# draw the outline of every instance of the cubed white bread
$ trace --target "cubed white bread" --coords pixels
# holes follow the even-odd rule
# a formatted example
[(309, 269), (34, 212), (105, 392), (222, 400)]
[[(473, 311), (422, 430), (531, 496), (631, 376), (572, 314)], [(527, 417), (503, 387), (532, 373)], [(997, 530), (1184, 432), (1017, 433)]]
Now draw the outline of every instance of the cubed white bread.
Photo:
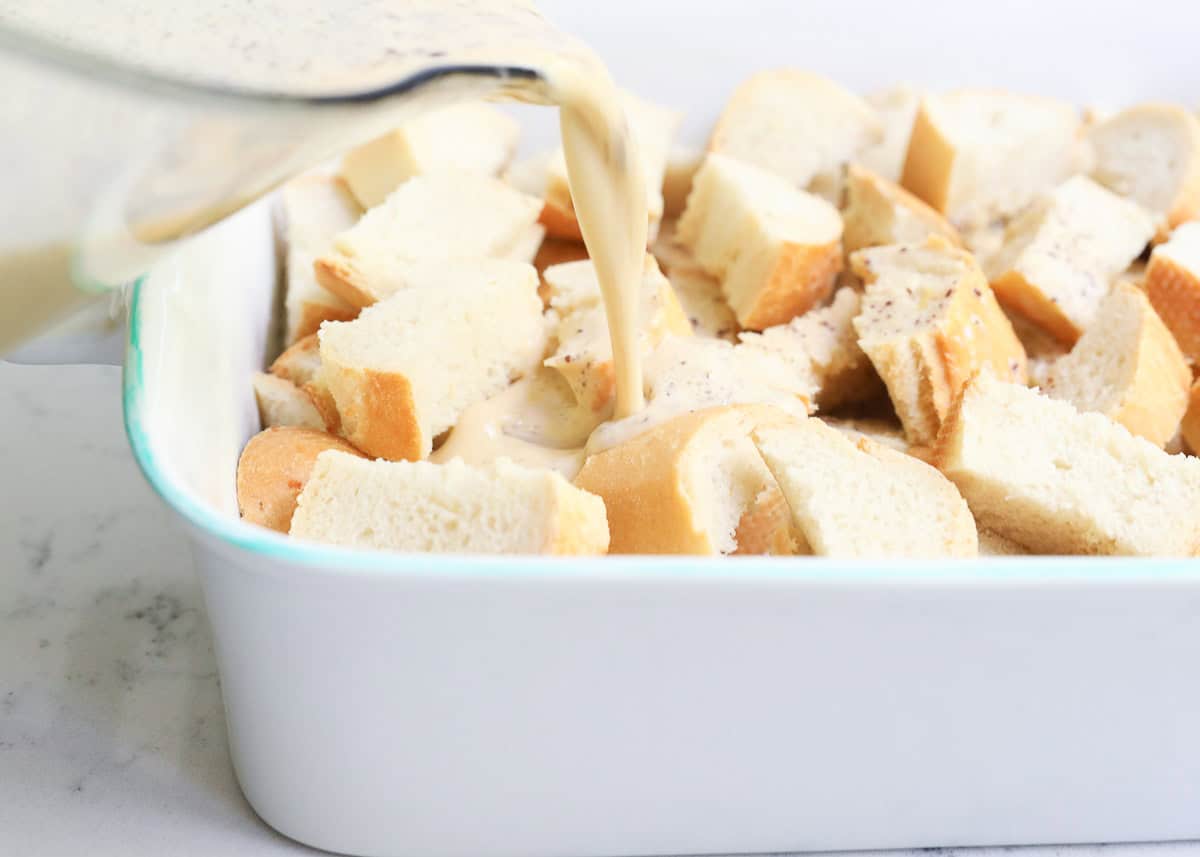
[(1187, 406), (1192, 373), (1172, 335), (1155, 312), (1146, 296), (1133, 285), (1118, 285), (1102, 302), (1092, 323), (1069, 354), (1053, 363), (1042, 389), (1048, 396), (1069, 401), (1078, 411), (1102, 413), (1157, 446), (1163, 447), (1176, 435)]
[(1006, 383), (985, 372), (969, 382), (945, 423), (936, 447), (936, 464), (960, 489), (980, 525), (1015, 541), (1036, 553), (1054, 554), (1190, 556), (1200, 547), (1200, 460), (1181, 455), (1170, 455), (1101, 414), (1077, 412), (1069, 403), (1049, 398), (1021, 385)]
[(1138, 205), (1116, 195), (1082, 174), (1068, 180), (1040, 198), (1007, 226), (1003, 248), (988, 262), (988, 276), (998, 299), (1069, 345), (1075, 342), (1091, 323), (1114, 280), (1144, 250), (1154, 233), (1154, 223)]
[(900, 182), (912, 129), (921, 97), (919, 92), (907, 85), (902, 85), (869, 94), (864, 99), (875, 110), (883, 129), (882, 139), (877, 143), (869, 146), (860, 152), (857, 159), (862, 165), (891, 182)]
[(733, 345), (721, 339), (667, 335), (644, 360), (646, 406), (634, 415), (600, 425), (588, 440), (588, 452), (593, 453), (616, 446), (682, 414), (720, 406), (764, 404), (805, 417), (812, 409), (817, 385), (806, 361), (790, 361), (772, 349)]
[(239, 512), (244, 520), (284, 533), (288, 532), (296, 505), (297, 498), (309, 478), (318, 456), (327, 450), (336, 450), (353, 457), (359, 456), (358, 451), (344, 440), (326, 432), (300, 427), (280, 426), (268, 428), (251, 438), (240, 455), (236, 477), (236, 489)]
[(753, 441), (780, 488), (790, 510), (794, 524), (814, 555), (842, 558), (925, 558), (976, 556), (977, 544), (975, 521), (955, 486), (932, 466), (863, 437), (852, 439), (817, 419), (789, 420), (758, 425), (752, 432)]
[(453, 259), (518, 258), (528, 253), (542, 202), (518, 191), (498, 179), (477, 173), (444, 171), (417, 176), (403, 183), (379, 205), (368, 211), (353, 227), (336, 235), (332, 250), (317, 260), (314, 267), (320, 284), (355, 306), (363, 308), (411, 286), (411, 269), (414, 263)]
[(1144, 278), (1146, 291), (1154, 307), (1174, 336), (1187, 358), (1194, 364), (1200, 362), (1200, 221), (1179, 226), (1168, 241), (1155, 247), (1151, 254)]
[(499, 260), (480, 260), (448, 266), (445, 279), (437, 288), (404, 290), (369, 308), (353, 322), (323, 324), (320, 334), (321, 376), (335, 400), (343, 435), (370, 456), (393, 460), (425, 458), (431, 450), (434, 438), (453, 426), (464, 409), (501, 391), (515, 378), (534, 369), (543, 355), (545, 332), (535, 270), (528, 264)]
[(321, 367), (320, 345), (317, 333), (313, 333), (295, 342), (279, 355), (269, 368), (270, 374), (290, 382), (301, 389), (310, 399), (320, 415), (327, 430), (335, 433), (340, 430), (340, 419), (335, 402), (320, 371)]
[(1080, 144), (1081, 123), (1078, 111), (1071, 105), (1050, 98), (1020, 95), (1002, 91), (964, 90), (923, 97), (913, 127), (900, 184), (950, 219), (960, 229), (974, 228), (1015, 214), (1042, 192), (1060, 184), (1079, 169), (1083, 148)]
[(334, 236), (356, 224), (363, 211), (341, 180), (333, 177), (309, 175), (294, 180), (283, 187), (281, 201), (286, 246), (285, 342), (291, 344), (315, 332), (324, 320), (350, 320), (356, 316), (359, 309), (318, 283), (313, 265), (316, 259), (330, 250)]
[(858, 334), (853, 324), (861, 308), (861, 295), (853, 289), (843, 287), (836, 294), (831, 304), (797, 317), (786, 324), (769, 328), (760, 333), (741, 333), (740, 338), (743, 348), (762, 349), (773, 352), (790, 364), (795, 364), (798, 376), (811, 376), (817, 387), (815, 403), (819, 411), (829, 411), (845, 404), (867, 400), (882, 392), (883, 387), (871, 362), (858, 344)]
[(520, 132), (519, 122), (492, 106), (476, 102), (465, 102), (429, 110), (406, 122), (398, 128), (346, 153), (342, 161), (341, 174), (360, 205), (368, 209), (380, 204), (402, 183), (416, 175), (440, 171), (465, 171), (494, 176), (500, 173), (510, 161), (516, 148)]
[(703, 162), (705, 154), (703, 149), (677, 145), (669, 150), (663, 176), (662, 192), (663, 200), (663, 218), (677, 218), (683, 211), (686, 205), (687, 198), (690, 193), (694, 177)]
[(325, 431), (326, 424), (311, 397), (303, 390), (290, 381), (272, 374), (258, 372), (253, 374), (251, 379), (260, 418), (260, 423), (263, 428), (278, 426), (293, 426)]
[(673, 290), (696, 336), (720, 339), (735, 343), (740, 329), (734, 312), (726, 301), (722, 292), (720, 282), (696, 266), (678, 266), (670, 269), (667, 275)]
[(784, 68), (760, 72), (743, 81), (733, 94), (717, 122), (710, 139), (709, 150), (750, 163), (776, 174), (796, 188), (813, 191), (837, 203), (842, 166), (883, 139), (883, 126), (873, 107), (859, 96), (821, 76), (797, 69)]
[(292, 537), (349, 547), (415, 553), (592, 555), (605, 553), (609, 542), (602, 500), (569, 484), (561, 475), (548, 470), (524, 468), (504, 459), (488, 465), (472, 466), (458, 460), (440, 463), (370, 461), (336, 452), (320, 455), (301, 496), (290, 529)]
[(866, 247), (903, 243), (921, 243), (930, 235), (937, 235), (960, 247), (962, 242), (957, 230), (940, 214), (903, 188), (862, 166), (852, 163), (846, 170), (846, 204), (842, 211), (844, 225), (843, 242), (844, 251), (847, 255)]
[(1187, 450), (1194, 455), (1200, 454), (1200, 381), (1196, 381), (1190, 388), (1188, 406), (1181, 423), (1181, 435)]
[[(639, 155), (646, 186), (648, 217), (648, 239), (652, 241), (664, 214), (663, 185), (671, 144), (682, 118), (680, 113), (651, 103), (627, 92), (621, 92), (622, 106)], [(546, 162), (544, 208), (540, 219), (550, 236), (580, 240), (581, 235), (572, 200), (563, 149), (559, 148)], [(533, 186), (532, 171), (530, 176), (522, 179)]]
[[(571, 387), (579, 403), (596, 411), (604, 410), (615, 397), (615, 374), (610, 333), (594, 265), (588, 260), (548, 267), (542, 276), (550, 289), (550, 307), (560, 318), (555, 331), (557, 346), (543, 364), (558, 371)], [(690, 337), (692, 328), (671, 287), (652, 256), (646, 255), (640, 292), (640, 315), (642, 322), (638, 332), (639, 348), (647, 354), (667, 333)]]
[(834, 207), (817, 196), (800, 191), (776, 174), (722, 155), (710, 154), (697, 174), (685, 212), (678, 222), (678, 239), (704, 270), (721, 280), (723, 292), (743, 328), (757, 330), (786, 322), (827, 298), (842, 266), (842, 220)]
[[(754, 508), (761, 494), (774, 486), (772, 477), (755, 450), (748, 433), (756, 421), (779, 413), (770, 408), (710, 408), (676, 417), (610, 449), (588, 457), (574, 484), (603, 498), (607, 511), (612, 553), (692, 554), (699, 555), (733, 554), (738, 548), (735, 535), (745, 514)], [(768, 544), (774, 540), (756, 533), (754, 538)], [(762, 524), (749, 524), (751, 531)]]
[(1178, 105), (1151, 103), (1130, 107), (1091, 127), (1087, 136), (1094, 159), (1092, 177), (1116, 193), (1140, 204), (1154, 217), (1161, 239), (1178, 224), (1200, 217), (1200, 119)]
[(912, 445), (928, 445), (935, 439), (939, 427), (962, 386), (979, 369), (987, 367), (1005, 379), (1026, 382), (1026, 354), (972, 255), (935, 236), (921, 244), (896, 245), (860, 250), (850, 262), (866, 284), (861, 312), (854, 322), (861, 346), (887, 387), (889, 396)]

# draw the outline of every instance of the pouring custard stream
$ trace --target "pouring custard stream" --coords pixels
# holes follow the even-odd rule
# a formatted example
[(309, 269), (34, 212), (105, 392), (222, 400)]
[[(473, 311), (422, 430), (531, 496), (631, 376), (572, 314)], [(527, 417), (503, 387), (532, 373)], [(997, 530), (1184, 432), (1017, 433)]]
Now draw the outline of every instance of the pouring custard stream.
[[(575, 214), (598, 277), (612, 345), (617, 419), (637, 413), (643, 405), (638, 299), (648, 222), (643, 170), (614, 85), (605, 67), (589, 49), (550, 26), (526, 0), (365, 0), (347, 5), (273, 0), (225, 9), (186, 3), (147, 8), (141, 0), (86, 4), (55, 0), (32, 4), (0, 0), (0, 11), (16, 26), (126, 68), (119, 84), (67, 76), (48, 91), (56, 110), (41, 109), (47, 95), (25, 98), (0, 117), (13, 130), (16, 197), (38, 201), (29, 220), (47, 227), (28, 237), (36, 244), (72, 246), (76, 270), (121, 271), (120, 277), (97, 273), (90, 284), (120, 285), (173, 242), (220, 219), (292, 175), (386, 131), (417, 111), (452, 100), (490, 95), (559, 106), (562, 141)], [(136, 117), (158, 120), (143, 150), (115, 131), (138, 123), (98, 119), (90, 125), (115, 132), (112, 140), (87, 139), (87, 151), (112, 150), (113, 158), (98, 160), (95, 172), (126, 171), (116, 159), (127, 150), (142, 175), (123, 176), (126, 197), (98, 200), (94, 182), (71, 187), (56, 179), (60, 212), (46, 202), (46, 177), (74, 155), (63, 148), (78, 135), (63, 134), (63, 123), (114, 109), (105, 92)], [(46, 255), (46, 278), (6, 275), (1, 291), (29, 292), (51, 315), (71, 304), (70, 273), (62, 253)], [(477, 70), (438, 76), (393, 96), (347, 100), (331, 107), (328, 100), (342, 94), (380, 92), (435, 68)], [(130, 85), (129, 74), (175, 79), (177, 88), (158, 100)], [(0, 257), (30, 249), (23, 235), (0, 240)], [(259, 110), (253, 97), (212, 96), (218, 90), (271, 93)], [(209, 89), (193, 113), (186, 88), (192, 83)], [(84, 226), (78, 214), (107, 209)], [(30, 65), (35, 83), (46, 69)], [(33, 327), (32, 314), (14, 323)], [(22, 252), (22, 267), (28, 269), (32, 255)], [(210, 144), (214, 137), (229, 144), (222, 148)], [(171, 37), (172, 51), (160, 49)]]

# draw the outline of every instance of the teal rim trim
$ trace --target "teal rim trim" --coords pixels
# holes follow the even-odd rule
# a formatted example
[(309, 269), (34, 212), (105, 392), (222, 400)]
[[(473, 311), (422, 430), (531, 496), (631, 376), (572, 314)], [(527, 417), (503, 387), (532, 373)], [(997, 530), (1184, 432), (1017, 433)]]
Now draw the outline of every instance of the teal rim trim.
[(968, 583), (981, 581), (1017, 583), (1051, 583), (1083, 580), (1121, 582), (1200, 583), (1200, 564), (1190, 560), (1065, 557), (1010, 557), (925, 561), (804, 560), (764, 557), (739, 557), (737, 570), (731, 573), (728, 559), (715, 562), (693, 557), (564, 557), (442, 556), (365, 551), (294, 541), (285, 536), (228, 517), (188, 494), (168, 476), (155, 456), (146, 429), (142, 307), (146, 277), (133, 283), (129, 314), (129, 330), (122, 386), (125, 430), (137, 464), (155, 492), (191, 525), (211, 538), (264, 558), (307, 567), (336, 567), (339, 574), (434, 574), (443, 575), (490, 573), (568, 578), (684, 576), (709, 582), (761, 581), (765, 578), (838, 584), (887, 583)]

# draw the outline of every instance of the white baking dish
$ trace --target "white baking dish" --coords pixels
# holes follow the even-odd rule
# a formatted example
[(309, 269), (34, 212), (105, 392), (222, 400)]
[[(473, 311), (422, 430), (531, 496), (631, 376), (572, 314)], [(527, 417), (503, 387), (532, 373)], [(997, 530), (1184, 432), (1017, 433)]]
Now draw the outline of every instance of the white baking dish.
[[(330, 850), (367, 855), (615, 855), (1200, 838), (1200, 703), (1200, 566), (1193, 562), (1024, 559), (934, 563), (838, 563), (818, 560), (506, 559), (371, 554), (297, 544), (236, 519), (234, 468), (242, 444), (258, 427), (248, 375), (261, 367), (276, 303), (276, 252), (270, 207), (260, 204), (212, 231), (138, 285), (133, 298), (125, 389), (128, 436), (148, 479), (188, 526), (208, 599), (237, 774), (249, 801), (267, 822), (290, 837)], [(619, 77), (649, 95), (714, 112), (733, 83), (755, 67), (792, 60), (864, 86), (898, 76), (870, 57), (886, 56), (919, 82), (1009, 83), (1083, 99), (1122, 102), (1135, 94), (1181, 96), (1167, 48), (1191, 41), (1196, 15), (1157, 34), (1162, 51), (1133, 40), (1124, 52), (1103, 41), (1146, 33), (1154, 2), (1126, 21), (1127, 4), (1088, 4), (1091, 37), (1056, 40), (1058, 76), (1044, 85), (1036, 48), (1047, 39), (1017, 21), (1033, 8), (1052, 32), (1062, 32), (1069, 13), (1021, 2), (965, 22), (962, 4), (924, 3), (921, 12), (860, 2), (771, 4), (743, 19), (708, 21), (673, 3), (645, 10), (631, 40), (637, 50), (669, 40), (678, 54), (667, 77), (656, 56), (619, 51), (623, 4), (552, 9), (608, 54)], [(1019, 67), (1009, 68), (1017, 38), (1034, 40)]]

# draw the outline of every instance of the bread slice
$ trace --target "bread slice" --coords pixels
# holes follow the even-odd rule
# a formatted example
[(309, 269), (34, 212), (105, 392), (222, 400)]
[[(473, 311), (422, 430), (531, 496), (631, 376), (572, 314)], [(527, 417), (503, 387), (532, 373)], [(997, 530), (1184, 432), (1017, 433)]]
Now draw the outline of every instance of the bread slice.
[(903, 243), (920, 243), (931, 235), (939, 235), (958, 247), (962, 243), (957, 231), (943, 216), (901, 187), (860, 165), (852, 164), (846, 168), (846, 204), (842, 212), (844, 225), (843, 246), (847, 255), (866, 247)]
[(663, 218), (677, 218), (685, 210), (687, 198), (690, 193), (695, 174), (703, 163), (705, 152), (699, 149), (682, 146), (673, 146), (668, 153), (662, 184), (663, 208)]
[(789, 413), (805, 416), (812, 411), (816, 385), (807, 361), (792, 361), (772, 349), (746, 347), (718, 339), (667, 335), (644, 360), (646, 407), (632, 416), (601, 424), (588, 439), (589, 454), (617, 446), (680, 415), (719, 406), (764, 404)]
[(469, 172), (440, 172), (417, 176), (403, 183), (385, 201), (367, 212), (355, 226), (335, 236), (332, 251), (318, 258), (314, 266), (319, 283), (354, 306), (365, 307), (411, 286), (413, 265), (451, 259), (514, 258), (527, 262), (541, 202), (512, 188), (497, 178)]
[(999, 301), (1026, 316), (1068, 345), (1073, 344), (1092, 322), (1114, 279), (1141, 253), (1155, 232), (1153, 222), (1138, 205), (1115, 195), (1083, 175), (1071, 178), (1037, 201), (1007, 226), (1003, 248), (989, 261), (988, 276)]
[(320, 343), (316, 332), (295, 342), (279, 355), (269, 368), (270, 374), (290, 382), (300, 389), (310, 399), (324, 423), (326, 430), (336, 433), (340, 428), (340, 419), (334, 399), (325, 382), (321, 372)]
[(735, 314), (722, 293), (720, 282), (696, 266), (681, 265), (670, 269), (667, 275), (672, 288), (690, 324), (694, 335), (736, 342), (739, 328)]
[(954, 485), (932, 466), (863, 437), (853, 440), (817, 419), (791, 420), (758, 425), (752, 432), (754, 443), (781, 489), (797, 528), (814, 555), (842, 558), (923, 558), (977, 555), (976, 526), (970, 511)]
[[(628, 124), (637, 146), (647, 190), (648, 240), (653, 240), (664, 214), (663, 184), (672, 140), (682, 119), (681, 113), (653, 104), (627, 92), (622, 92), (621, 100)], [(581, 234), (572, 199), (563, 149), (559, 148), (545, 161), (544, 206), (540, 220), (550, 236), (581, 240)], [(535, 160), (530, 167), (529, 186), (535, 186), (532, 171)]]
[(1145, 273), (1145, 288), (1151, 302), (1173, 335), (1187, 358), (1194, 364), (1200, 362), (1200, 222), (1184, 224), (1178, 227), (1171, 236), (1170, 240), (1155, 247)]
[(722, 155), (710, 154), (698, 173), (684, 214), (678, 222), (678, 238), (704, 270), (721, 280), (724, 294), (743, 328), (757, 330), (786, 322), (822, 301), (830, 292), (842, 263), (841, 247), (842, 223), (836, 208), (818, 197), (798, 190), (777, 175)]
[(362, 207), (368, 209), (380, 204), (398, 187), (413, 176), (437, 171), (464, 171), (496, 176), (507, 166), (515, 151), (520, 132), (519, 122), (492, 106), (476, 102), (463, 102), (430, 110), (411, 119), (398, 128), (348, 152), (343, 156), (341, 174)]
[(236, 478), (236, 487), (239, 512), (244, 520), (284, 533), (288, 532), (296, 505), (297, 498), (309, 478), (318, 456), (328, 450), (336, 450), (349, 456), (360, 456), (353, 446), (332, 434), (312, 429), (292, 426), (278, 426), (268, 428), (250, 439), (240, 455)]
[[(748, 434), (756, 421), (776, 415), (772, 408), (718, 407), (681, 415), (608, 450), (589, 456), (574, 484), (603, 498), (607, 511), (612, 553), (717, 555), (734, 553), (739, 547), (734, 537), (745, 514), (754, 508), (760, 495), (773, 485), (773, 479), (756, 452)], [(773, 537), (756, 535), (755, 539), (767, 545)]]
[(1182, 439), (1188, 451), (1195, 455), (1200, 454), (1200, 381), (1196, 381), (1191, 387), (1189, 393), (1188, 406), (1180, 426)]
[(553, 287), (545, 281), (544, 274), (548, 268), (570, 262), (583, 261), (589, 258), (586, 247), (580, 242), (576, 241), (546, 237), (540, 244), (532, 263), (537, 271), (540, 279), (539, 294), (548, 308), (553, 291)]
[(298, 178), (285, 185), (280, 195), (286, 245), (285, 342), (291, 344), (315, 332), (324, 320), (345, 321), (355, 317), (359, 309), (318, 283), (313, 267), (315, 259), (330, 250), (335, 235), (353, 226), (362, 215), (362, 210), (341, 180), (326, 176), (311, 175)]
[(439, 288), (404, 290), (366, 310), (354, 322), (326, 323), (319, 333), (322, 377), (337, 404), (343, 435), (370, 456), (393, 460), (425, 458), (431, 450), (433, 439), (452, 426), (465, 408), (503, 390), (514, 378), (532, 370), (542, 358), (545, 342), (536, 272), (529, 264), (498, 260), (479, 260), (449, 267)]
[(503, 459), (487, 466), (472, 466), (456, 459), (447, 463), (370, 461), (336, 452), (320, 455), (299, 500), (290, 531), (293, 537), (355, 548), (430, 553), (593, 555), (605, 553), (609, 542), (602, 500), (578, 489), (553, 471), (521, 467)]
[(852, 323), (861, 310), (862, 297), (855, 289), (840, 288), (829, 306), (813, 310), (788, 322), (761, 332), (740, 334), (741, 347), (774, 352), (789, 363), (796, 364), (797, 375), (812, 377), (816, 385), (815, 403), (820, 412), (830, 411), (845, 404), (868, 400), (882, 392), (883, 386), (871, 362), (858, 344), (858, 333)]
[(1134, 286), (1118, 285), (1102, 302), (1091, 325), (1068, 355), (1053, 363), (1043, 388), (1049, 396), (1069, 401), (1078, 411), (1102, 413), (1161, 448), (1175, 436), (1187, 407), (1192, 374), (1177, 344), (1143, 293)]
[(796, 69), (784, 68), (756, 73), (738, 86), (717, 122), (710, 139), (709, 152), (726, 155), (775, 173), (797, 189), (809, 190), (836, 204), (839, 198), (842, 165), (857, 158), (862, 151), (882, 141), (884, 128), (874, 109), (860, 97), (819, 75)]
[(980, 268), (970, 254), (935, 236), (922, 244), (894, 245), (857, 251), (850, 264), (866, 283), (861, 312), (854, 322), (861, 346), (887, 387), (889, 395), (912, 445), (926, 445), (932, 443), (959, 390), (973, 373), (986, 366), (1004, 378), (1023, 383), (1026, 379), (1026, 355), (1008, 319), (1000, 308)]
[(251, 376), (251, 381), (255, 395), (262, 427), (293, 426), (323, 431), (327, 428), (325, 421), (309, 395), (290, 381), (271, 374), (258, 372)]
[[(550, 267), (542, 275), (550, 290), (550, 307), (561, 317), (555, 332), (557, 347), (543, 364), (558, 371), (571, 387), (579, 403), (597, 412), (606, 409), (615, 398), (615, 377), (611, 339), (595, 268), (589, 260)], [(691, 335), (692, 328), (668, 281), (662, 274), (653, 257), (646, 255), (641, 292), (641, 325), (639, 339), (643, 352), (647, 352), (668, 333), (683, 336)]]
[(1048, 398), (1024, 386), (1003, 382), (984, 372), (968, 384), (944, 424), (937, 443), (936, 460), (940, 469), (959, 487), (980, 525), (1040, 553), (1190, 556), (1200, 547), (1200, 460), (1168, 454), (1100, 414), (1077, 412), (1069, 403)]
[(875, 111), (882, 125), (883, 135), (880, 141), (863, 149), (856, 158), (863, 166), (890, 182), (896, 183), (900, 181), (913, 126), (922, 95), (907, 84), (887, 89), (868, 94), (864, 99)]
[(914, 124), (900, 184), (950, 219), (960, 229), (974, 228), (1015, 214), (1042, 192), (1056, 186), (1077, 171), (1081, 157), (1079, 112), (1071, 105), (1053, 99), (987, 90), (963, 90), (923, 97)]
[(1200, 217), (1200, 119), (1184, 108), (1176, 105), (1151, 103), (1130, 107), (1092, 126), (1087, 136), (1094, 158), (1092, 177), (1111, 190), (1140, 204), (1155, 218), (1161, 239), (1178, 224)]

